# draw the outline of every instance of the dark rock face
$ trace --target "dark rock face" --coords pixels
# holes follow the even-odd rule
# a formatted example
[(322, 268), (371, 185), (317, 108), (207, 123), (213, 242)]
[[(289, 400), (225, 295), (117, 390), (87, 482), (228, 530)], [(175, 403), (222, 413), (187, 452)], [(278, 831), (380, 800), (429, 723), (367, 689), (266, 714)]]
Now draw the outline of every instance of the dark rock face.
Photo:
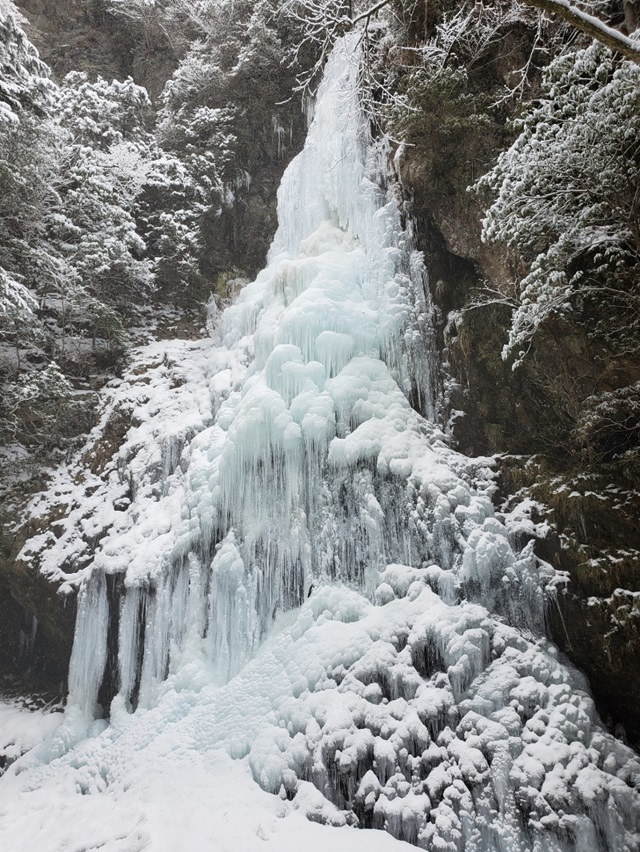
[(133, 77), (136, 83), (147, 88), (152, 98), (158, 95), (175, 68), (179, 58), (164, 33), (157, 27), (144, 28), (141, 24), (114, 15), (103, 0), (18, 0), (17, 5), (29, 22), (25, 27), (28, 36), (38, 49), (41, 57), (52, 69), (59, 80), (70, 71), (84, 71), (91, 77), (99, 75), (108, 80)]
[[(38, 568), (18, 559), (18, 555), (26, 538), (39, 532), (32, 523), (15, 534), (15, 516), (8, 517), (3, 511), (0, 532), (0, 604), (2, 615), (0, 622), (0, 678), (19, 678), (24, 691), (31, 690), (63, 695), (72, 643), (75, 619), (75, 600), (73, 596), (58, 594), (58, 584), (52, 583), (39, 573)], [(47, 530), (51, 519), (42, 519), (42, 532)]]
[(540, 461), (504, 457), (502, 467), (504, 491), (522, 489), (540, 502), (544, 516), (553, 526), (553, 532), (544, 540), (536, 542), (539, 555), (557, 568), (568, 572), (571, 581), (558, 593), (557, 602), (548, 610), (548, 631), (558, 645), (577, 666), (587, 673), (602, 719), (637, 748), (640, 743), (640, 661), (637, 656), (640, 645), (640, 560), (637, 547), (640, 540), (640, 496), (637, 491), (638, 470), (628, 466), (611, 464), (572, 473), (554, 473)]
[[(297, 102), (288, 104), (279, 117), (287, 124), (286, 144), (281, 142), (273, 126), (274, 110), (270, 101), (252, 103), (249, 99), (243, 106), (243, 111), (237, 122), (235, 130), (239, 138), (238, 162), (250, 177), (249, 185), (234, 189), (234, 203), (207, 217), (204, 233), (205, 247), (201, 270), (209, 281), (215, 281), (221, 274), (225, 280), (241, 276), (252, 280), (266, 264), (267, 253), (277, 227), (276, 195), (283, 174), (288, 164), (303, 146), (307, 128), (306, 120)], [(273, 95), (273, 102), (282, 97), (286, 87), (281, 83), (280, 93)]]
[[(529, 497), (540, 503), (540, 520), (547, 519), (553, 532), (536, 544), (540, 556), (568, 574), (569, 581), (548, 614), (548, 632), (570, 659), (587, 673), (602, 717), (637, 746), (640, 742), (640, 522), (640, 463), (637, 452), (617, 461), (616, 450), (633, 448), (638, 428), (626, 422), (623, 434), (607, 435), (590, 445), (581, 438), (579, 426), (588, 396), (631, 386), (640, 379), (640, 366), (629, 357), (608, 352), (601, 338), (588, 332), (594, 327), (588, 308), (540, 326), (523, 364), (514, 371), (500, 356), (508, 334), (516, 282), (526, 273), (521, 260), (508, 250), (481, 242), (481, 221), (491, 200), (468, 189), (513, 141), (508, 121), (518, 104), (501, 98), (530, 56), (532, 29), (522, 22), (503, 31), (501, 39), (461, 74), (450, 70), (422, 89), (416, 115), (408, 120), (404, 137), (408, 142), (394, 159), (403, 190), (405, 210), (415, 223), (417, 245), (426, 255), (442, 360), (442, 387), (450, 433), (460, 450), (468, 454), (501, 454), (502, 496)], [(479, 308), (478, 293), (487, 287), (497, 297)], [(536, 72), (530, 80), (529, 99), (535, 98), (542, 80)], [(622, 22), (621, 9), (609, 8), (614, 26)], [(608, 306), (598, 305), (600, 319)]]

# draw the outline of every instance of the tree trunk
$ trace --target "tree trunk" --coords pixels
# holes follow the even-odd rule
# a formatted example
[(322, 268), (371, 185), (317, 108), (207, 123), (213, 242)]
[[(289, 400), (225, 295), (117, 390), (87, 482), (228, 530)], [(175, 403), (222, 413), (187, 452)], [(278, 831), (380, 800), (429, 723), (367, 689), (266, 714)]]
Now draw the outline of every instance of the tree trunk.
[(625, 24), (628, 35), (634, 32), (638, 29), (638, 12), (635, 0), (623, 0), (623, 7), (625, 18)]

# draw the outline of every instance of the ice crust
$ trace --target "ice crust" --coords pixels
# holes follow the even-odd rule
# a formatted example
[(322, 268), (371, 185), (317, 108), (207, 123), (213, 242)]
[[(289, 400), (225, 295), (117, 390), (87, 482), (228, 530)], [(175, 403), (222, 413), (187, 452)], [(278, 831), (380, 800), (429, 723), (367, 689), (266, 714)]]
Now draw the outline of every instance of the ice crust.
[[(554, 571), (536, 558), (530, 538), (536, 531), (527, 504), (496, 518), (490, 459), (468, 459), (450, 450), (436, 422), (435, 355), (424, 268), (385, 176), (385, 145), (372, 145), (358, 109), (354, 45), (347, 38), (328, 62), (305, 149), (287, 170), (278, 195), (279, 226), (266, 268), (219, 317), (212, 341), (155, 344), (137, 353), (145, 375), (135, 366), (109, 393), (101, 435), (122, 408), (134, 421), (114, 457), (90, 475), (72, 466), (56, 474), (57, 501), (68, 509), (54, 541), (46, 535), (28, 542), (22, 557), (80, 592), (65, 722), (46, 742), (15, 763), (0, 781), (0, 847), (45, 850), (99, 848), (107, 850), (322, 848), (388, 850), (411, 844), (439, 852), (629, 852), (640, 849), (640, 764), (633, 752), (602, 730), (584, 683), (543, 638), (545, 607), (553, 604)], [(51, 513), (51, 507), (36, 501), (31, 512)], [(55, 822), (60, 811), (71, 816), (68, 826)]]

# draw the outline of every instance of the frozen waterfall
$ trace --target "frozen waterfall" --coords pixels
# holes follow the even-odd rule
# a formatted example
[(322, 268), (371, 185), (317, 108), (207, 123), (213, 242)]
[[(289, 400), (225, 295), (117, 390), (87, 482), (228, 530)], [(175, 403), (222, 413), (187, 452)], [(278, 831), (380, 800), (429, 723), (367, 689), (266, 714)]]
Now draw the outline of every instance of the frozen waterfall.
[[(534, 527), (525, 512), (496, 516), (488, 460), (467, 459), (450, 450), (436, 424), (436, 363), (424, 266), (397, 207), (383, 143), (373, 144), (358, 105), (354, 36), (344, 39), (329, 60), (304, 150), (288, 167), (278, 195), (279, 226), (266, 268), (221, 315), (211, 343), (191, 347), (202, 379), (169, 384), (155, 404), (151, 388), (135, 410), (140, 423), (166, 417), (151, 449), (136, 449), (133, 431), (94, 495), (96, 511), (126, 484), (132, 503), (111, 517), (92, 564), (82, 570), (66, 723), (51, 740), (4, 777), (18, 815), (32, 791), (50, 789), (53, 803), (86, 794), (74, 842), (89, 844), (91, 815), (117, 802), (119, 829), (101, 849), (167, 849), (145, 817), (165, 795), (155, 777), (171, 778), (176, 789), (191, 785), (198, 832), (217, 832), (222, 773), (247, 802), (254, 800), (242, 772), (251, 773), (284, 821), (300, 812), (316, 823), (342, 827), (340, 850), (362, 849), (348, 825), (387, 830), (368, 837), (367, 848), (380, 852), (410, 843), (437, 852), (627, 852), (640, 849), (639, 763), (632, 751), (603, 731), (580, 675), (562, 663), (543, 637), (545, 604), (553, 598), (554, 571), (536, 559), (530, 542), (519, 552), (514, 543)], [(245, 819), (255, 834), (232, 848), (252, 849), (274, 837), (279, 849), (287, 829), (255, 827), (250, 813)], [(13, 815), (0, 840), (26, 828)], [(56, 547), (73, 547), (72, 522)], [(207, 848), (196, 834), (180, 848)], [(159, 825), (169, 819), (158, 804)]]
[[(407, 510), (407, 481), (419, 482), (424, 467), (445, 483), (447, 492), (459, 486), (458, 478), (439, 461), (434, 447), (442, 438), (421, 414), (434, 418), (432, 329), (421, 256), (412, 250), (409, 234), (402, 228), (397, 203), (385, 193), (384, 152), (373, 148), (357, 105), (357, 65), (340, 51), (329, 64), (305, 147), (286, 171), (278, 196), (279, 225), (265, 270), (222, 315), (217, 331), (222, 351), (214, 356), (217, 368), (210, 382), (215, 422), (190, 443), (181, 517), (158, 552), (140, 554), (138, 544), (116, 537), (103, 548), (82, 589), (71, 675), (71, 699), (92, 714), (105, 668), (107, 644), (117, 649), (117, 683), (123, 699), (147, 706), (155, 701), (159, 684), (178, 666), (185, 644), (198, 643), (223, 684), (251, 658), (277, 613), (300, 606), (312, 588), (326, 582), (343, 582), (373, 597), (381, 570), (389, 563), (417, 564), (442, 557), (449, 568), (456, 547), (446, 522), (429, 529)], [(127, 570), (116, 600), (108, 601), (107, 575)], [(108, 620), (119, 635), (107, 641)]]

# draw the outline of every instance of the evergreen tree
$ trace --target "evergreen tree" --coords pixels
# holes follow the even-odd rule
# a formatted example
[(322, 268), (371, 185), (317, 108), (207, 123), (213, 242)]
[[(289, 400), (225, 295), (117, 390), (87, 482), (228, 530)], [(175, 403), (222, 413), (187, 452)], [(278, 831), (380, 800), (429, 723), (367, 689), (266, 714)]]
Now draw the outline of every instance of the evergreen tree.
[(519, 284), (519, 301), (504, 354), (523, 358), (538, 327), (554, 314), (571, 312), (587, 325), (588, 331), (615, 353), (636, 351), (640, 340), (640, 203), (640, 67), (630, 62), (617, 63), (608, 49), (595, 43), (587, 49), (559, 57), (546, 69), (544, 81), (546, 96), (521, 122), (519, 137), (478, 184), (498, 194), (485, 216), (483, 238), (501, 241), (518, 251), (529, 270)]

